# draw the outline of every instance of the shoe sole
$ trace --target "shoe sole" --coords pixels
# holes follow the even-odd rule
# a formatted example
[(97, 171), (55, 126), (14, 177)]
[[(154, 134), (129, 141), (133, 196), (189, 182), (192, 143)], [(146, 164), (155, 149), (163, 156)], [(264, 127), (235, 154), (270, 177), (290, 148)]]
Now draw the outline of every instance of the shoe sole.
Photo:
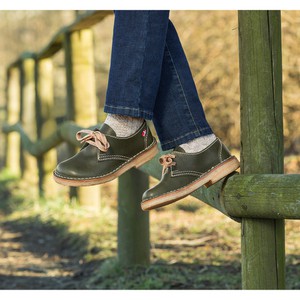
[(79, 187), (82, 186), (90, 186), (100, 184), (111, 181), (118, 177), (130, 169), (134, 167), (138, 168), (153, 158), (159, 152), (156, 140), (147, 150), (147, 148), (141, 153), (137, 155), (126, 163), (121, 167), (114, 172), (104, 176), (100, 177), (81, 179), (73, 179), (64, 177), (56, 176), (55, 172), (53, 175), (54, 180), (58, 183), (67, 186)]
[(199, 188), (204, 185), (208, 187), (212, 185), (228, 175), (238, 169), (240, 165), (238, 159), (234, 156), (232, 156), (225, 161), (219, 164), (213, 168), (200, 178), (192, 183), (182, 188), (175, 191), (164, 194), (155, 198), (152, 198), (141, 203), (141, 208), (145, 211), (161, 207), (175, 202), (187, 196)]

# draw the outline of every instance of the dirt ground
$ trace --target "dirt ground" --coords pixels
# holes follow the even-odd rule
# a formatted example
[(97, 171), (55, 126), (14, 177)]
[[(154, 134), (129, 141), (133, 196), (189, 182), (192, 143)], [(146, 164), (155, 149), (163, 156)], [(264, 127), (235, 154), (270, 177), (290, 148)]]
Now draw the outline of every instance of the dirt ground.
[(78, 253), (71, 252), (66, 249), (61, 249), (61, 244), (56, 242), (57, 231), (49, 229), (43, 227), (43, 231), (37, 230), (34, 225), (30, 228), (30, 226), (23, 226), (15, 222), (6, 222), (1, 226), (0, 233), (0, 264), (1, 268), (0, 275), (0, 289), (80, 289), (84, 288), (84, 273), (88, 272), (88, 266), (84, 266)]

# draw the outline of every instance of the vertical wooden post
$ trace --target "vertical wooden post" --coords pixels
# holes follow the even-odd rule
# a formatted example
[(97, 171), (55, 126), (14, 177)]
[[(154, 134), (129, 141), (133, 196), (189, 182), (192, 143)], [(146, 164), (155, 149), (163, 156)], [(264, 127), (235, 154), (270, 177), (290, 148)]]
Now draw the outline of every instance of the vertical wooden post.
[[(55, 131), (56, 127), (56, 123), (53, 114), (54, 92), (53, 65), (52, 58), (37, 60), (36, 65), (35, 79), (36, 85), (36, 111), (37, 133), (38, 139), (46, 138), (51, 133)], [(52, 173), (56, 166), (57, 162), (57, 156), (56, 149), (51, 149), (41, 157), (38, 158), (39, 176), (39, 185), (40, 195), (47, 197), (55, 197), (57, 190), (57, 186), (52, 177)]]
[[(6, 107), (7, 113), (7, 124), (13, 124), (19, 122), (20, 116), (20, 69), (17, 67), (13, 67), (7, 71), (7, 103)], [(10, 170), (14, 175), (21, 176), (20, 161), (20, 153), (21, 149), (20, 138), (19, 134), (16, 131), (7, 135), (6, 140), (6, 147), (5, 151), (6, 153), (5, 158), (6, 156), (5, 162), (6, 168)]]
[[(64, 45), (65, 49), (66, 78), (67, 80), (67, 118), (70, 120), (74, 120), (79, 126), (88, 127), (97, 123), (98, 110), (96, 97), (95, 80), (93, 48), (93, 34), (91, 28), (67, 33), (66, 32)], [(86, 206), (99, 207), (100, 203), (100, 186), (93, 186), (91, 187), (83, 187), (77, 189), (77, 196), (80, 203)], [(70, 149), (70, 155), (74, 154), (74, 150)]]
[[(241, 170), (243, 174), (283, 173), (283, 128), (282, 105), (282, 73), (281, 50), (281, 20), (279, 11), (239, 11), (239, 44), (240, 76), (241, 108)], [(242, 280), (244, 289), (283, 289), (285, 285), (285, 258), (284, 235), (284, 220), (260, 219), (242, 219)]]
[[(28, 135), (34, 140), (38, 139), (37, 138), (36, 113), (35, 84), (35, 59), (33, 54), (29, 53), (26, 53), (22, 56), (21, 71), (21, 120), (23, 128)], [(38, 196), (38, 174), (37, 159), (25, 151), (22, 154), (22, 178), (28, 189), (31, 189), (32, 195), (36, 197)]]
[(122, 266), (139, 265), (145, 265), (149, 264), (150, 260), (149, 224), (149, 213), (141, 210), (140, 202), (141, 202), (143, 192), (149, 188), (149, 176), (137, 169), (131, 169), (119, 177), (118, 192), (118, 256), (119, 262)]

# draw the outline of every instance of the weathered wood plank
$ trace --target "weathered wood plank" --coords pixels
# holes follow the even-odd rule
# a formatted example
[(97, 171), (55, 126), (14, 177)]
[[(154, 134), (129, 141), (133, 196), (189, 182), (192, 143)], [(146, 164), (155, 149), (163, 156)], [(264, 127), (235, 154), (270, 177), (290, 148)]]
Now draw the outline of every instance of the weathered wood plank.
[[(235, 219), (244, 218), (263, 218), (286, 219), (300, 219), (300, 174), (249, 174), (237, 175), (235, 173), (208, 188), (203, 187), (195, 191), (192, 195), (196, 198), (215, 208), (224, 214)], [(34, 156), (39, 157), (62, 142), (65, 141), (77, 147), (80, 146), (75, 137), (76, 132), (84, 128), (71, 121), (66, 121), (59, 126), (54, 132), (47, 137), (40, 140), (34, 141), (27, 135), (22, 127), (19, 123), (12, 125), (4, 125), (2, 129), (4, 133), (16, 132), (20, 134), (24, 149)], [(161, 176), (161, 167), (158, 162), (159, 156), (166, 152), (161, 151), (156, 157), (138, 169), (158, 180)], [(92, 129), (97, 126), (94, 125), (88, 128)]]
[(120, 265), (124, 266), (137, 265), (146, 265), (150, 263), (150, 241), (149, 218), (149, 212), (145, 212), (141, 210), (140, 202), (144, 191), (149, 188), (149, 176), (137, 169), (132, 169), (119, 177), (118, 184), (118, 258)]
[(48, 44), (37, 53), (37, 58), (39, 59), (43, 59), (50, 58), (54, 55), (60, 50), (62, 49), (63, 45), (64, 35), (67, 30), (67, 27), (63, 27), (54, 35)]
[[(71, 121), (66, 121), (60, 125), (57, 130), (50, 134), (45, 138), (39, 140), (35, 140), (27, 134), (20, 123), (17, 123), (13, 125), (4, 124), (2, 128), (3, 132), (7, 134), (14, 132), (18, 132), (20, 135), (23, 149), (27, 151), (31, 156), (39, 157), (58, 145), (62, 142), (65, 141), (79, 148), (80, 144), (75, 138), (76, 132), (82, 129), (82, 127), (77, 125)], [(94, 126), (89, 128), (92, 129)]]
[(64, 48), (65, 50), (65, 61), (67, 85), (67, 110), (68, 114), (67, 118), (70, 120), (74, 120), (77, 124), (86, 127), (96, 123), (98, 114), (96, 94), (94, 63), (93, 34), (92, 30), (88, 29), (82, 30), (70, 33), (66, 33)]
[[(8, 70), (7, 75), (7, 93), (6, 116), (6, 120), (9, 124), (13, 124), (19, 121), (20, 117), (20, 69), (16, 67)], [(20, 165), (21, 146), (20, 135), (16, 132), (15, 132), (7, 136), (6, 141), (6, 151), (5, 164), (6, 168), (10, 170), (14, 174), (18, 176), (21, 174)]]
[[(240, 72), (241, 112), (241, 173), (246, 174), (283, 173), (283, 151), (282, 88), (281, 76), (282, 72), (281, 61), (281, 34), (280, 11), (239, 11), (239, 50)], [(243, 217), (242, 224), (242, 280), (244, 289), (279, 289), (284, 287), (284, 220), (247, 219)]]
[[(25, 131), (35, 140), (37, 139), (36, 109), (35, 84), (35, 58), (28, 56), (22, 60), (21, 69), (21, 99), (20, 97), (21, 109), (20, 111), (21, 115), (21, 121)], [(31, 188), (34, 196), (38, 196), (38, 174), (37, 159), (33, 157), (26, 151), (22, 151), (21, 159), (21, 175), (24, 182), (26, 182), (27, 186)]]
[(106, 17), (109, 15), (113, 14), (113, 10), (98, 10), (96, 11), (89, 11), (84, 14), (78, 16), (76, 20), (70, 25), (69, 24), (68, 29), (69, 31), (73, 31), (85, 29), (89, 28), (96, 24), (100, 22)]
[(257, 174), (253, 175), (249, 174), (247, 175), (240, 175), (229, 178), (223, 192), (223, 200), (225, 209), (229, 215), (239, 218), (258, 218), (291, 219), (299, 219), (300, 215), (300, 174)]
[[(54, 132), (56, 129), (56, 122), (53, 114), (54, 94), (53, 62), (51, 58), (38, 60), (36, 62), (35, 78), (36, 96), (36, 110), (37, 132), (38, 139), (47, 138), (49, 132)], [(56, 149), (52, 148), (51, 150), (46, 152), (38, 159), (39, 177), (39, 185), (40, 195), (43, 197), (54, 197), (57, 193), (57, 185), (53, 180), (52, 173), (57, 163), (57, 156)]]
[[(91, 29), (84, 29), (71, 32), (66, 32), (64, 40), (65, 61), (66, 71), (67, 93), (67, 119), (75, 121), (80, 126), (87, 127), (93, 124), (97, 123), (98, 115), (95, 81), (94, 60), (93, 37), (93, 33)], [(93, 186), (89, 187), (80, 187), (76, 189), (77, 198), (79, 203), (97, 210), (100, 208), (100, 186)], [(69, 153), (68, 156), (72, 156), (75, 153), (75, 149), (69, 149)], [(72, 188), (71, 193), (76, 192)]]
[(108, 15), (112, 14), (112, 11), (90, 11), (82, 15), (79, 15), (73, 23), (67, 26), (62, 28), (55, 34), (51, 40), (42, 50), (37, 53), (37, 57), (40, 59), (44, 58), (48, 58), (52, 56), (60, 50), (62, 49), (63, 45), (64, 38), (66, 33), (89, 28), (98, 23), (102, 21)]
[[(60, 50), (63, 48), (63, 44), (65, 33), (89, 28), (98, 23), (102, 21), (106, 16), (110, 15), (114, 12), (110, 10), (98, 10), (96, 11), (89, 11), (84, 14), (78, 16), (74, 22), (69, 25), (62, 28), (56, 33), (54, 35), (48, 44), (37, 53), (36, 56), (39, 59), (50, 58)], [(22, 55), (19, 57), (8, 66), (8, 69), (15, 67), (20, 63), (23, 58)]]

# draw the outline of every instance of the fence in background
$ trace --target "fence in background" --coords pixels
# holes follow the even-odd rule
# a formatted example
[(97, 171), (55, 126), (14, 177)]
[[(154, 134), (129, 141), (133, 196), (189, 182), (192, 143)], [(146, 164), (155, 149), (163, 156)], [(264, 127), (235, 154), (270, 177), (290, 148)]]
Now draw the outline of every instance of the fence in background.
[[(300, 175), (283, 175), (282, 77), (281, 54), (281, 20), (279, 11), (239, 11), (239, 42), (241, 105), (241, 175), (234, 173), (209, 188), (203, 187), (191, 194), (241, 224), (242, 254), (242, 281), (244, 289), (282, 289), (285, 285), (284, 219), (300, 219), (299, 195), (300, 191)], [(37, 53), (25, 53), (7, 68), (7, 121), (2, 130), (7, 133), (6, 150), (6, 166), (30, 186), (37, 187), (42, 195), (52, 195), (55, 188), (52, 178), (52, 172), (58, 162), (55, 147), (63, 141), (68, 142), (69, 156), (73, 154), (78, 145), (74, 134), (83, 127), (94, 127), (97, 122), (92, 35), (91, 27), (112, 12), (106, 11), (92, 11), (78, 17), (70, 26), (61, 29), (44, 49)], [(157, 163), (158, 156), (140, 168), (130, 170), (119, 178), (118, 193), (118, 253), (119, 261), (122, 265), (145, 264), (150, 263), (149, 214), (140, 210), (141, 195), (149, 185), (149, 175), (160, 178), (161, 170)], [(53, 107), (53, 73), (52, 56), (60, 50), (64, 50), (67, 85), (67, 120), (58, 126), (52, 115)], [(99, 186), (86, 188), (78, 188), (76, 192), (80, 203), (90, 204), (97, 203), (100, 197)]]

